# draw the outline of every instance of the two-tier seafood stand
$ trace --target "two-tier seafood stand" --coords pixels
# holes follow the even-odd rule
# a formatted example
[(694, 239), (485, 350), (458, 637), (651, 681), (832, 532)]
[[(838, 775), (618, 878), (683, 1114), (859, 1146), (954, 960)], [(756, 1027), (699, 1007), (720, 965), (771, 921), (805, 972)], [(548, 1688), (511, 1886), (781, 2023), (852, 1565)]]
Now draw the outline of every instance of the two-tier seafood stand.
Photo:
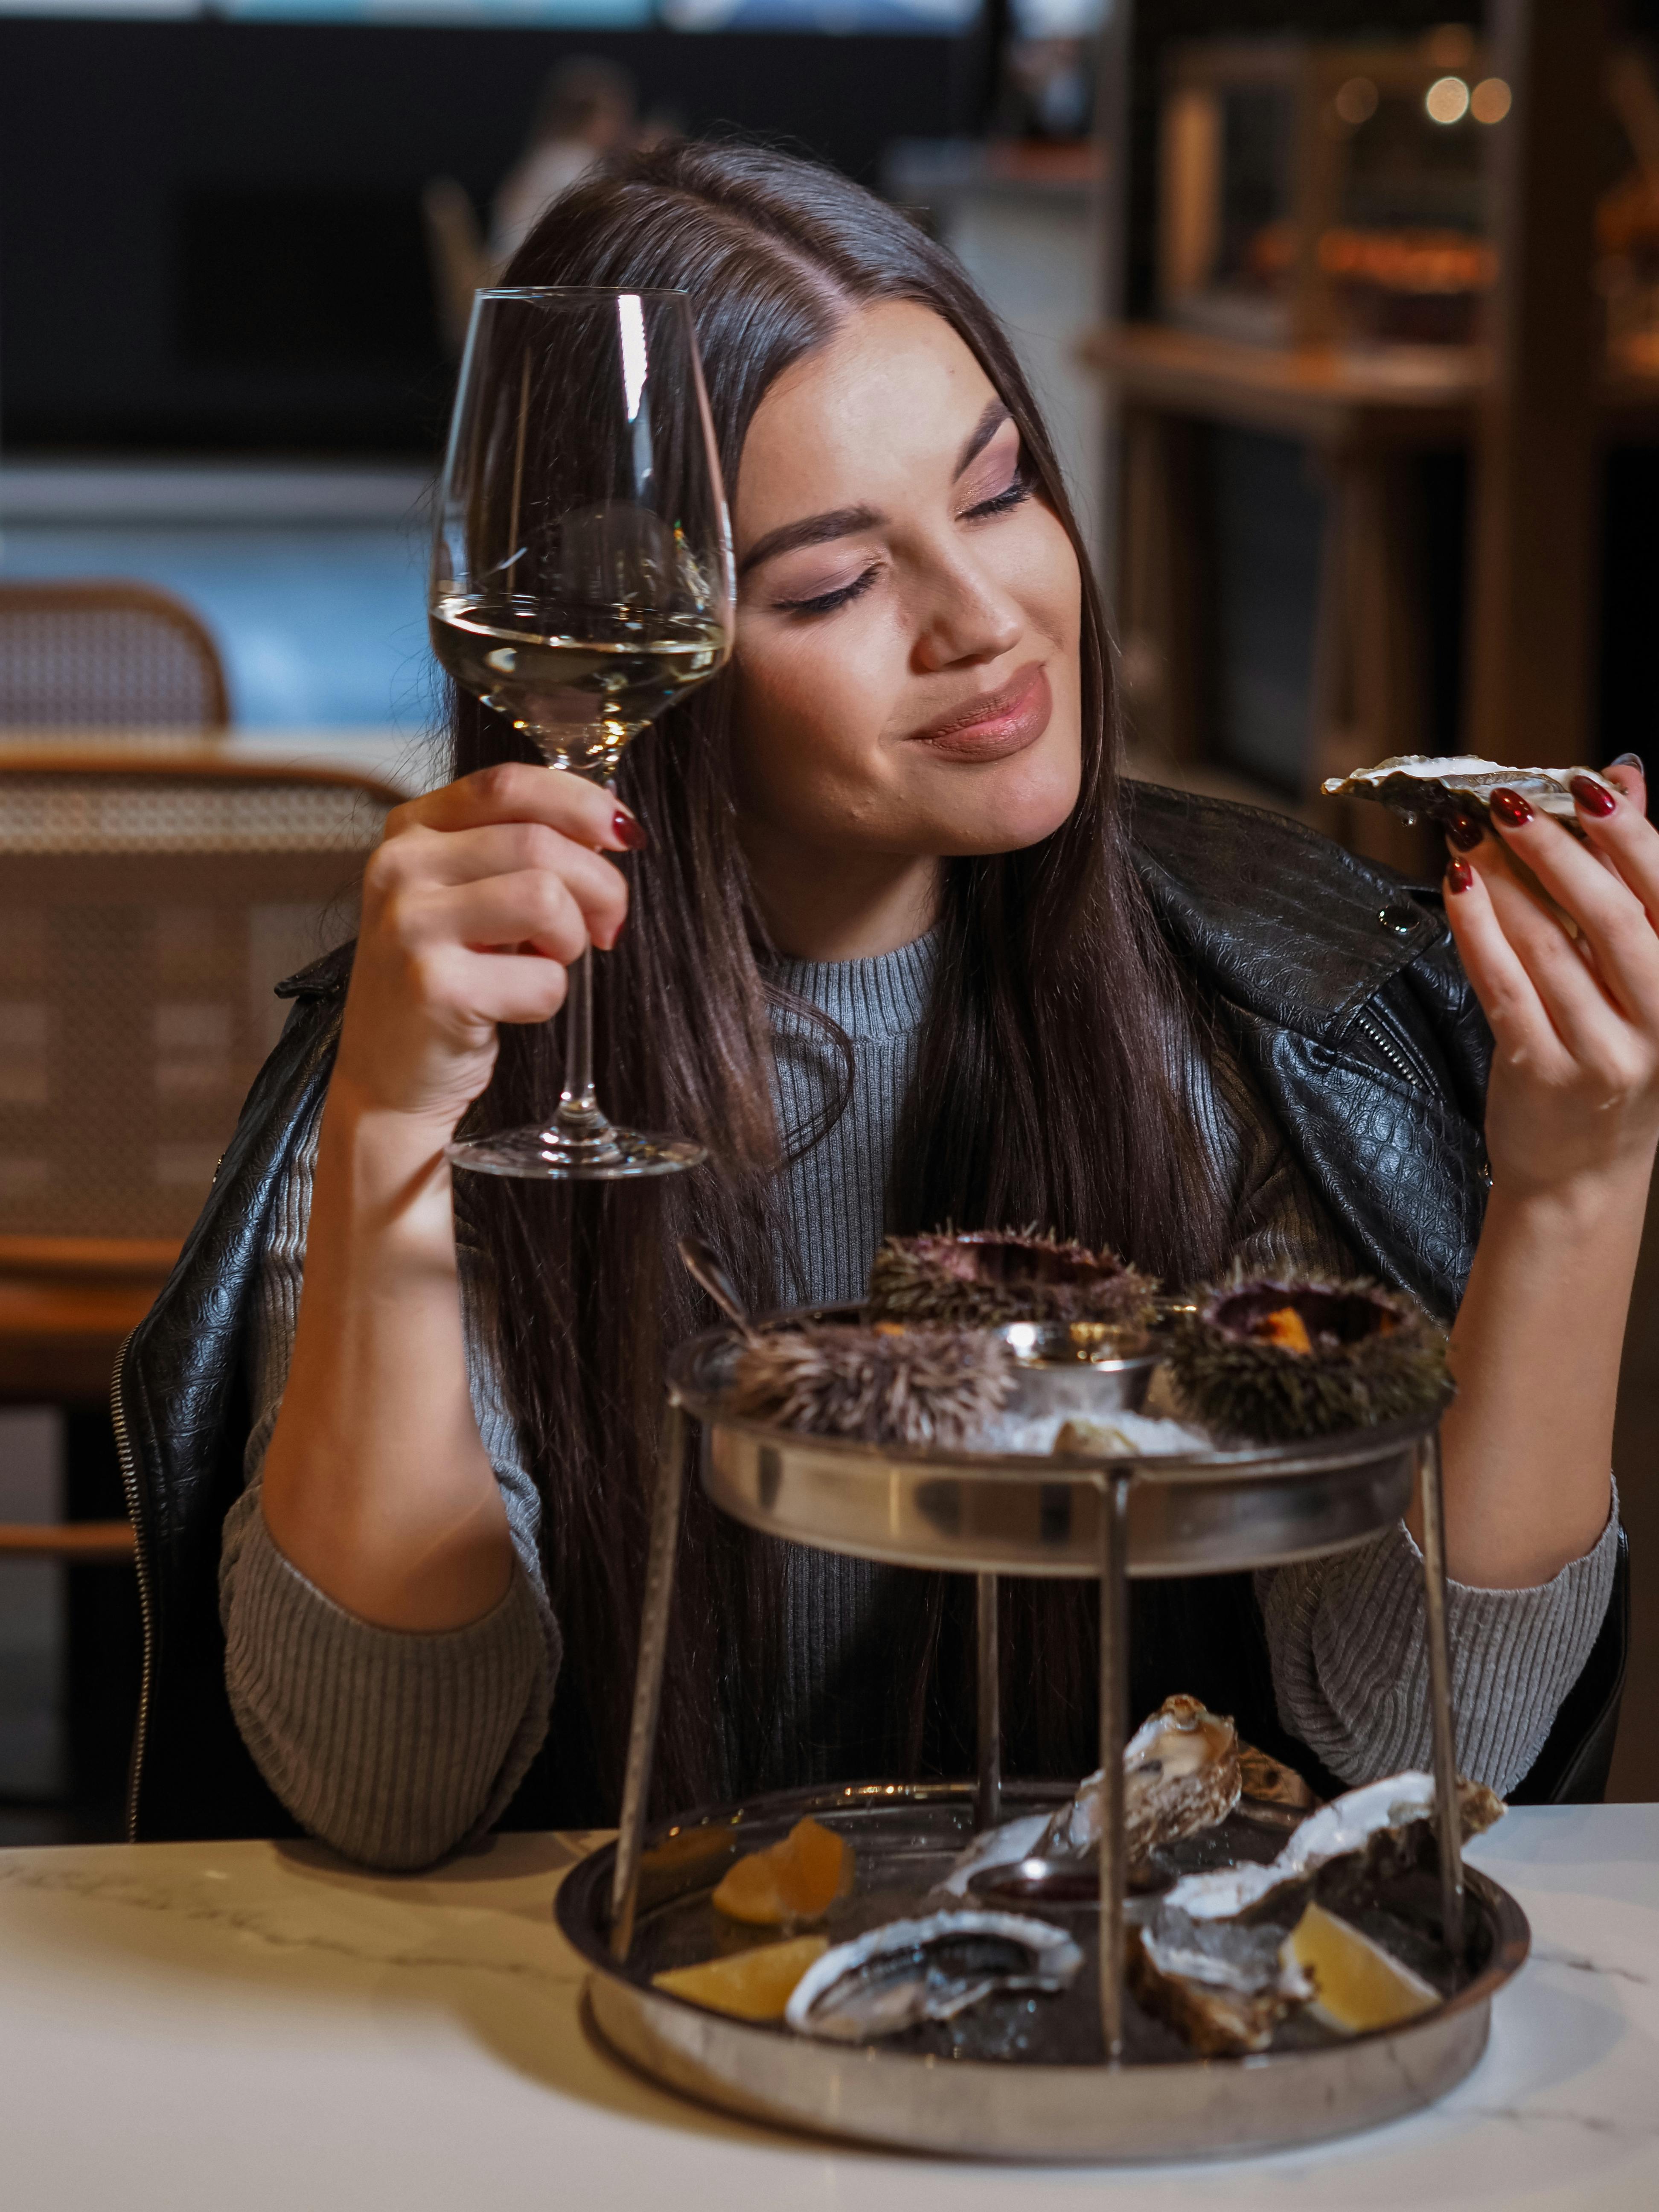
[[(1145, 1452), (1089, 1449), (1087, 1427), (1048, 1451), (873, 1444), (734, 1413), (730, 1383), (744, 1332), (723, 1328), (684, 1346), (671, 1370), (620, 1837), (566, 1878), (556, 1910), (588, 1967), (591, 2014), (603, 2039), (643, 2071), (700, 2100), (775, 2123), (933, 2153), (1019, 2160), (1154, 2160), (1230, 2154), (1359, 2130), (1428, 2103), (1468, 2074), (1486, 2047), (1492, 1998), (1527, 1955), (1525, 1917), (1498, 1886), (1462, 1863), (1462, 1833), (1481, 1793), (1456, 1782), (1436, 1405), (1406, 1419), (1287, 1442)], [(700, 1431), (695, 1464), (713, 1502), (754, 1530), (859, 1558), (977, 1577), (978, 1775), (964, 1783), (869, 1782), (772, 1795), (647, 1826), (646, 1807), (678, 1535), (688, 1422)], [(1134, 1577), (1217, 1574), (1285, 1565), (1360, 1544), (1394, 1527), (1416, 1499), (1420, 1517), (1434, 1769), (1311, 1808), (1261, 1779), (1273, 1762), (1226, 1750), (1231, 1724), (1178, 1698), (1136, 1732), (1128, 1710), (1127, 1583)], [(998, 1700), (997, 1588), (1006, 1576), (1095, 1577), (1100, 1585), (1100, 1776), (1079, 1790), (1003, 1781)], [(812, 1937), (782, 2018), (703, 2000), (695, 1969), (711, 1958), (769, 1972), (787, 1949), (714, 1905), (742, 1862), (785, 1850), (805, 1820), (855, 1869)], [(1149, 1357), (1082, 1358), (1061, 1386), (1110, 1410), (1145, 1389)], [(1207, 1806), (1211, 1727), (1231, 1781)], [(1162, 1803), (1178, 1842), (1149, 1855)], [(1040, 1389), (1048, 1360), (1024, 1363)]]

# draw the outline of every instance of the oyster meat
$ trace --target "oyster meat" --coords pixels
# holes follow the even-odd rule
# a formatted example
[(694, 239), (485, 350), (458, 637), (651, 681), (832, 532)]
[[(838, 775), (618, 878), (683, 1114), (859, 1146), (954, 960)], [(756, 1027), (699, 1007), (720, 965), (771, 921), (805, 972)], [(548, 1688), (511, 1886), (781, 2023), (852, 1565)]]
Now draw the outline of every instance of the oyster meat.
[[(1407, 1772), (1347, 1793), (1304, 1820), (1274, 1861), (1186, 1876), (1161, 1898), (1130, 1942), (1127, 1969), (1131, 1986), (1142, 2007), (1171, 2023), (1195, 2050), (1206, 2053), (1264, 2050), (1285, 2014), (1316, 1996), (1316, 1985), (1297, 1954), (1310, 1945), (1292, 1940), (1303, 1928), (1316, 1887), (1327, 1905), (1357, 1911), (1384, 1899), (1390, 1879), (1419, 1870), (1432, 1846), (1433, 1779), (1425, 1773)], [(1502, 1814), (1501, 1802), (1480, 1784), (1459, 1784), (1461, 1822), (1466, 1835), (1480, 1832)], [(1402, 1987), (1409, 1972), (1398, 1961)]]
[(1501, 787), (1516, 791), (1540, 812), (1549, 814), (1582, 836), (1569, 781), (1581, 774), (1602, 785), (1606, 781), (1590, 769), (1509, 766), (1479, 757), (1410, 755), (1388, 757), (1372, 767), (1324, 781), (1322, 787), (1326, 795), (1358, 797), (1377, 801), (1412, 820), (1423, 816), (1444, 823), (1472, 817), (1486, 817), (1492, 792)]
[[(1184, 1876), (1166, 1894), (1162, 1905), (1200, 1919), (1231, 1918), (1261, 1904), (1275, 1892), (1301, 1883), (1333, 1862), (1362, 1853), (1380, 1869), (1407, 1831), (1433, 1818), (1435, 1798), (1434, 1778), (1421, 1771), (1410, 1771), (1345, 1793), (1303, 1820), (1273, 1861)], [(1504, 1813), (1503, 1803), (1486, 1786), (1461, 1780), (1458, 1786), (1461, 1830), (1465, 1838), (1486, 1832)]]
[(1150, 1318), (1156, 1285), (1113, 1254), (1030, 1232), (1000, 1231), (941, 1232), (884, 1240), (873, 1263), (866, 1312), (872, 1320), (948, 1322), (981, 1328), (1022, 1322), (1098, 1322), (1137, 1328)]
[(1187, 1411), (1224, 1434), (1260, 1442), (1279, 1442), (1380, 1425), (1436, 1410), (1448, 1390), (1444, 1334), (1410, 1297), (1368, 1282), (1317, 1278), (1257, 1279), (1239, 1273), (1196, 1291), (1192, 1307), (1176, 1319), (1168, 1368), (1177, 1400)]
[(950, 2021), (994, 1994), (1018, 1991), (1057, 1992), (1069, 1986), (1083, 1962), (1080, 1948), (1062, 1929), (1026, 1916), (959, 1909), (889, 1923), (826, 1953), (810, 1966), (792, 1991), (784, 2014), (787, 2027), (799, 2033), (833, 2041), (862, 2043), (892, 2035), (925, 2021)]
[[(1241, 1786), (1239, 1746), (1232, 1721), (1210, 1712), (1196, 1698), (1175, 1694), (1137, 1729), (1124, 1747), (1126, 1855), (1132, 1876), (1156, 1849), (1220, 1822), (1237, 1802)], [(1095, 1875), (1103, 1809), (1103, 1771), (1085, 1779), (1073, 1800), (1051, 1816), (1032, 1815), (1008, 1823), (981, 1836), (957, 1861), (943, 1885), (950, 1893), (961, 1894), (994, 1869), (1035, 1859), (1049, 1867), (1075, 1863), (1085, 1886)]]
[(1153, 1924), (1131, 1930), (1126, 1960), (1128, 1985), (1142, 2006), (1172, 2025), (1194, 2051), (1206, 2056), (1266, 2050), (1281, 2019), (1315, 1996), (1315, 1984), (1295, 1959), (1283, 1956), (1281, 1931), (1276, 1926), (1195, 1920), (1166, 1904)]

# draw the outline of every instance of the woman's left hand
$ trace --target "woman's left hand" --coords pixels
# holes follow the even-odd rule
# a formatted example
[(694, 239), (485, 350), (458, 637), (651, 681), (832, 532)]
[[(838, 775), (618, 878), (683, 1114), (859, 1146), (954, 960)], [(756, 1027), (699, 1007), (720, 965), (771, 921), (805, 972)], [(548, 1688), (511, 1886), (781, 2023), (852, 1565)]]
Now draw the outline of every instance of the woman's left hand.
[[(1475, 1260), (1451, 1336), (1450, 1361), (1459, 1395), (1443, 1423), (1448, 1562), (1456, 1580), (1487, 1588), (1537, 1587), (1592, 1548), (1607, 1525), (1614, 1413), (1620, 1359), (1659, 1124), (1659, 835), (1647, 823), (1642, 775), (1622, 765), (1607, 772), (1618, 796), (1589, 776), (1574, 781), (1584, 843), (1521, 800), (1494, 796), (1492, 825), (1457, 830), (1446, 878), (1448, 921), (1495, 1036), (1485, 1127), (1493, 1182)], [(1537, 887), (1578, 925), (1575, 939)]]
[[(1645, 787), (1639, 769), (1620, 764), (1602, 781), (1580, 775), (1572, 785), (1586, 843), (1512, 793), (1493, 793), (1492, 824), (1450, 833), (1455, 851), (1446, 874), (1447, 915), (1468, 976), (1493, 1029), (1495, 1043), (1486, 1130), (1495, 1188), (1516, 1196), (1646, 1179), (1659, 1139), (1659, 834), (1645, 817)], [(1577, 940), (1509, 861), (1513, 854), (1580, 929)]]

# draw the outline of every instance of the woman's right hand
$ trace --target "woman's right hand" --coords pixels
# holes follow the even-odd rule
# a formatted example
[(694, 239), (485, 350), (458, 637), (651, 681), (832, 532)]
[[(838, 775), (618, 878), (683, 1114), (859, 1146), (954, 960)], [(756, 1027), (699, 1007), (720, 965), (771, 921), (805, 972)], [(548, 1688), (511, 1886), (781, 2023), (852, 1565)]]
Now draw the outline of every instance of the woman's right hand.
[(364, 877), (360, 933), (331, 1090), (362, 1111), (407, 1115), (444, 1140), (489, 1081), (497, 1054), (497, 1024), (545, 1022), (564, 1001), (568, 966), (592, 947), (611, 949), (628, 913), (627, 881), (603, 854), (638, 849), (647, 841), (636, 819), (606, 790), (570, 774), (524, 763), (500, 763), (393, 810)]

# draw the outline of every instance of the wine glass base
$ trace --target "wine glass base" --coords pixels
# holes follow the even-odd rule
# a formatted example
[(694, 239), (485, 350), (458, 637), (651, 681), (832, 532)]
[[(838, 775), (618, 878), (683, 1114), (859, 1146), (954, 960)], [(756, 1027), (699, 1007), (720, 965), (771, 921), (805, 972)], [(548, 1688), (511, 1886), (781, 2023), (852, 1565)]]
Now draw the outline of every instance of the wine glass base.
[(445, 1147), (445, 1157), (456, 1168), (513, 1179), (559, 1181), (605, 1181), (633, 1179), (679, 1173), (703, 1163), (706, 1149), (689, 1140), (616, 1128), (606, 1124), (601, 1135), (575, 1139), (553, 1128), (526, 1127), (482, 1138), (453, 1142)]

